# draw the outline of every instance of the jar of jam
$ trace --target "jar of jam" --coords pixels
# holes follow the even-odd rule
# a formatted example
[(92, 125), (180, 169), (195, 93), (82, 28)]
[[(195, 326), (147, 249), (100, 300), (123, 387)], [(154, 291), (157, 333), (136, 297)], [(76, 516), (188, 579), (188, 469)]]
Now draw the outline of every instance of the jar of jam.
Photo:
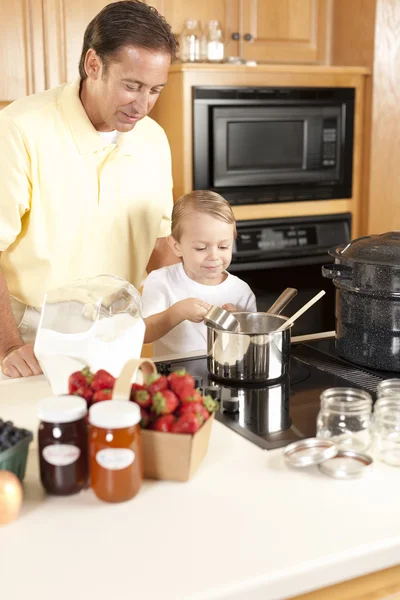
[(118, 400), (110, 400), (94, 404), (89, 410), (90, 436), (89, 444), (90, 452), (91, 485), (98, 498), (108, 502), (122, 502), (131, 499), (138, 493), (143, 480), (142, 467), (141, 436), (139, 423), (141, 418), (139, 406), (128, 401)]
[(39, 456), (41, 483), (48, 493), (58, 495), (67, 495), (79, 492), (87, 483), (89, 475), (88, 442), (88, 433), (85, 418), (87, 411), (87, 405), (85, 400), (77, 396), (66, 395), (46, 398), (39, 403), (39, 416), (40, 422), (38, 435), (39, 445)]

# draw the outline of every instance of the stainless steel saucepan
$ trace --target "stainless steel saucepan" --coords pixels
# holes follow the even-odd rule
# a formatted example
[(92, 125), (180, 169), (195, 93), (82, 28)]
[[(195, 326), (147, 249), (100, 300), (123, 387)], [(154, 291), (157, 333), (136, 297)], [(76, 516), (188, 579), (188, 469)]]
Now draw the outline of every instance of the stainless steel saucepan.
[(208, 326), (207, 331), (207, 363), (209, 372), (218, 379), (239, 382), (249, 383), (275, 381), (286, 375), (289, 367), (290, 345), (290, 327), (279, 332), (275, 331), (287, 321), (287, 317), (262, 312), (250, 313), (233, 313), (240, 325), (239, 331), (235, 332), (224, 331)]

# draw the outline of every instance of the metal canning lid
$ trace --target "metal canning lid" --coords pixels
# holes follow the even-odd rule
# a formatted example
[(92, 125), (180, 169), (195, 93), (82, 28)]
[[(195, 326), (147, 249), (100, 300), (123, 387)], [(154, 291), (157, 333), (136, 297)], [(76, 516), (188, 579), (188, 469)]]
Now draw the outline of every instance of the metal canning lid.
[(366, 475), (370, 470), (373, 460), (370, 456), (350, 450), (344, 450), (338, 452), (334, 457), (318, 465), (321, 472), (337, 479), (351, 479), (360, 477)]
[(295, 442), (287, 446), (284, 451), (284, 457), (287, 464), (292, 467), (303, 467), (320, 464), (322, 462), (332, 458), (337, 454), (338, 450), (336, 446), (332, 441), (315, 438), (309, 438)]

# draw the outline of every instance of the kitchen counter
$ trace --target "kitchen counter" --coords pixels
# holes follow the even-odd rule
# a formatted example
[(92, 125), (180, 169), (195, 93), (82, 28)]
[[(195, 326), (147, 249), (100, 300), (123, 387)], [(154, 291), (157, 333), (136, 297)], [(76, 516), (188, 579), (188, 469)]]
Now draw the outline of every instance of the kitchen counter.
[[(281, 449), (265, 452), (215, 421), (207, 455), (192, 480), (186, 483), (147, 481), (136, 498), (126, 504), (108, 505), (96, 499), (90, 489), (68, 499), (45, 496), (40, 485), (35, 444), (31, 445), (26, 478), (23, 510), (18, 520), (0, 529), (1, 548), (1, 596), (10, 600), (32, 596), (47, 600), (134, 598), (141, 600), (203, 600), (207, 599), (268, 600), (287, 598), (396, 565), (400, 558), (400, 513), (398, 506), (400, 470), (377, 462), (368, 478), (350, 481), (338, 481), (322, 475), (316, 468), (301, 471), (289, 470), (284, 463)], [(0, 417), (14, 420), (17, 425), (36, 429), (36, 407), (39, 399), (51, 393), (44, 376), (0, 382)], [(328, 597), (320, 590), (318, 600)]]

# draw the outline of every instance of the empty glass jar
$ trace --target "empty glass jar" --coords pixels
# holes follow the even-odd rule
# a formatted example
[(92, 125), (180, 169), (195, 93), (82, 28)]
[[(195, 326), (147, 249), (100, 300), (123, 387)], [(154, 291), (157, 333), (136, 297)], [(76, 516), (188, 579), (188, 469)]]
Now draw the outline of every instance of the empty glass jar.
[(384, 380), (378, 384), (377, 389), (377, 398), (379, 399), (383, 397), (390, 396), (398, 396), (400, 399), (400, 379), (396, 378)]
[(317, 438), (333, 440), (340, 450), (353, 450), (357, 452), (364, 451), (369, 447), (371, 442), (372, 398), (366, 391), (353, 388), (331, 388), (324, 391), (320, 397), (321, 402), (320, 409), (317, 419)]
[(395, 397), (393, 402), (388, 398), (382, 398), (383, 403), (375, 409), (373, 430), (374, 448), (374, 452), (379, 459), (388, 464), (395, 466), (400, 466), (400, 397)]
[(180, 36), (180, 57), (183, 62), (198, 62), (201, 58), (201, 43), (203, 35), (201, 27), (200, 21), (195, 19), (189, 19), (185, 21), (183, 29)]

